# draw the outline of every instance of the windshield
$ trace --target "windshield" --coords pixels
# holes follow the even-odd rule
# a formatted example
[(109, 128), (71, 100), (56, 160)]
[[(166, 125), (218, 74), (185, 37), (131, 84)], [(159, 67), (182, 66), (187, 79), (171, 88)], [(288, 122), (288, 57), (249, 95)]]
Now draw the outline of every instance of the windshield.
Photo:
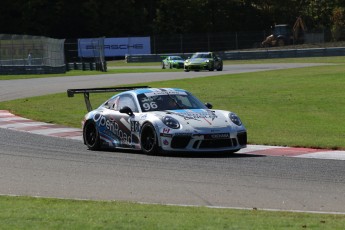
[(171, 57), (171, 60), (184, 60), (180, 57), (178, 56), (175, 56)]
[(170, 91), (163, 91), (159, 92), (156, 92), (140, 94), (137, 96), (142, 112), (155, 111), (173, 110), (186, 109), (207, 109), (207, 107), (200, 101), (188, 92)]
[(192, 58), (211, 58), (211, 54), (209, 53), (197, 53), (193, 55)]

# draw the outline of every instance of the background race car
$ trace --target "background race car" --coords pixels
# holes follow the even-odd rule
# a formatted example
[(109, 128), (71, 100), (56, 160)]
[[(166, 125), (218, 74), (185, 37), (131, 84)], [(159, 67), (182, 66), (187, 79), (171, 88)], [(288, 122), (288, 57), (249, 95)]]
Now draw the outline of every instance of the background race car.
[[(105, 88), (101, 89), (72, 89), (68, 90), (68, 95), (72, 96), (76, 93), (84, 93), (89, 112), (85, 116), (83, 122), (83, 137), (85, 145), (92, 150), (97, 150), (103, 148), (126, 149), (141, 150), (145, 153), (150, 154), (157, 154), (163, 152), (228, 152), (232, 153), (246, 147), (247, 141), (247, 132), (239, 117), (233, 112), (221, 110), (214, 110), (209, 103), (204, 104), (189, 92), (183, 89), (169, 88), (138, 88), (134, 89), (126, 88)], [(126, 91), (113, 96), (107, 100), (96, 109), (92, 110), (89, 100), (89, 93), (96, 92), (100, 92), (121, 91), (126, 90)]]
[(223, 69), (223, 62), (221, 58), (214, 53), (212, 52), (200, 52), (192, 55), (192, 57), (185, 60), (184, 65), (184, 70), (185, 72), (189, 72), (191, 70), (197, 71), (204, 70), (214, 71), (215, 69), (218, 71), (222, 71)]
[(166, 57), (166, 58), (162, 60), (162, 69), (168, 68), (172, 69), (170, 68), (184, 68), (184, 59), (183, 59), (179, 56), (170, 56)]

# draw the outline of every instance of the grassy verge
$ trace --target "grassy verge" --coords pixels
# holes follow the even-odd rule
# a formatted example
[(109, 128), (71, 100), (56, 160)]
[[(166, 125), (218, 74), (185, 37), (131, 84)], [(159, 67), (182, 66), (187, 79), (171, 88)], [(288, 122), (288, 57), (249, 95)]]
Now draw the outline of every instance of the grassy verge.
[[(345, 113), (345, 98), (343, 93), (345, 88), (344, 65), (333, 65), (316, 67), (237, 74), (178, 80), (155, 82), (150, 83), (150, 87), (178, 87), (187, 89), (204, 101), (212, 103), (215, 108), (233, 111), (239, 115), (248, 129), (248, 141), (252, 144), (261, 144), (338, 149), (345, 149), (344, 135), (345, 120), (341, 118)], [(82, 97), (79, 95), (73, 98), (67, 98), (66, 93), (23, 99), (0, 103), (0, 109), (10, 110), (14, 113), (31, 119), (77, 127), (80, 127), (80, 122), (86, 112)], [(90, 97), (94, 107), (105, 101), (112, 94), (95, 94)]]
[(213, 209), (205, 207), (182, 207), (158, 205), (143, 205), (132, 203), (123, 202), (81, 201), (37, 198), (0, 196), (0, 225), (2, 229), (143, 229), (210, 229), (255, 229), (259, 230), (282, 229), (342, 229), (345, 225), (345, 219), (343, 215), (317, 214), (282, 212), (273, 212), (254, 210)]
[[(117, 61), (111, 61), (107, 62), (107, 66), (109, 67), (107, 72), (93, 71), (89, 71), (75, 70), (69, 71), (63, 74), (51, 74), (29, 75), (0, 75), (0, 80), (28, 79), (33, 78), (61, 77), (74, 76), (94, 75), (105, 74), (133, 73), (161, 72), (184, 71), (181, 69), (161, 69), (159, 62), (139, 63), (127, 63), (122, 60)], [(231, 60), (224, 61), (224, 65), (241, 64), (249, 64), (272, 63), (287, 63), (285, 62), (294, 63), (329, 63), (340, 64), (344, 63), (344, 57), (314, 57), (312, 58), (292, 58), (288, 59), (284, 58), (276, 59), (245, 60), (241, 60), (229, 61)], [(117, 68), (111, 68), (115, 66)], [(151, 66), (153, 68), (147, 68)]]
[[(273, 63), (326, 63), (337, 63), (341, 64), (344, 63), (344, 57), (340, 56), (334, 56), (330, 57), (321, 57), (299, 58), (283, 58), (265, 59), (243, 60), (225, 60), (223, 61), (225, 65), (238, 64), (252, 64)], [(149, 66), (155, 66), (160, 67), (161, 63), (157, 62), (139, 63), (127, 63), (123, 60), (119, 60), (115, 61), (111, 61), (107, 62), (107, 66), (112, 67), (118, 67)]]
[(112, 69), (108, 69), (108, 71), (106, 72), (94, 71), (89, 71), (75, 70), (69, 71), (63, 74), (51, 74), (29, 75), (0, 75), (0, 80), (6, 80), (25, 79), (38, 78), (57, 77), (80, 76), (92, 75), (109, 74), (131, 73), (137, 73), (158, 72), (167, 72), (180, 71), (182, 70), (172, 69), (167, 69), (163, 70), (157, 66), (157, 68), (131, 68), (124, 66), (124, 68)]

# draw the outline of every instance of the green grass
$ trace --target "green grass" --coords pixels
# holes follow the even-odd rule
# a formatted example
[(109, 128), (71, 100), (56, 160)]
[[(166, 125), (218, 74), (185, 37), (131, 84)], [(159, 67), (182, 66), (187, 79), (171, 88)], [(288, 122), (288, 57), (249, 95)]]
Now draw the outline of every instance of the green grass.
[[(59, 77), (78, 76), (89, 75), (108, 74), (131, 73), (136, 73), (159, 72), (169, 72), (184, 71), (180, 69), (164, 69), (164, 70), (160, 68), (161, 62), (135, 63), (127, 63), (123, 60), (119, 60), (117, 61), (111, 61), (107, 62), (108, 69), (107, 72), (93, 71), (72, 70), (62, 74), (50, 74), (28, 75), (0, 75), (0, 80), (28, 79), (33, 78)], [(287, 63), (285, 62), (294, 63), (329, 63), (340, 64), (344, 63), (344, 57), (314, 57), (312, 58), (292, 58), (288, 59), (284, 58), (276, 59), (245, 60), (236, 60), (232, 61), (228, 60), (224, 61), (224, 65), (241, 64), (249, 64), (272, 63)], [(151, 66), (154, 68), (147, 68), (147, 66)], [(117, 67), (114, 69), (110, 68), (112, 67)], [(136, 66), (138, 68), (132, 68)], [(142, 66), (144, 68), (139, 68)]]
[(26, 79), (37, 78), (58, 77), (79, 76), (95, 75), (106, 74), (111, 74), (132, 73), (137, 73), (158, 72), (167, 72), (180, 71), (182, 70), (172, 69), (162, 69), (157, 66), (157, 68), (130, 68), (126, 67), (117, 69), (108, 69), (108, 72), (92, 71), (73, 70), (62, 74), (51, 74), (29, 75), (0, 75), (0, 81), (3, 80)]
[(344, 215), (320, 214), (263, 211), (257, 210), (242, 210), (218, 209), (203, 207), (183, 207), (159, 205), (139, 204), (126, 202), (86, 201), (51, 199), (37, 198), (0, 196), (0, 229), (117, 229), (139, 229), (143, 230), (160, 229), (206, 229), (210, 230), (215, 229), (254, 229), (258, 230), (283, 229), (317, 229), (328, 230), (342, 229), (345, 225), (345, 220)]
[[(336, 63), (343, 64), (344, 62), (344, 57), (342, 56), (332, 56), (328, 57), (321, 57), (299, 58), (284, 58), (264, 59), (242, 60), (225, 60), (223, 61), (225, 65), (238, 64), (252, 64), (273, 63), (326, 63)], [(136, 63), (127, 63), (123, 60), (117, 60), (115, 61), (108, 61), (107, 64), (108, 67), (118, 67), (149, 66), (155, 66), (160, 67), (161, 63), (159, 62)]]
[[(248, 130), (248, 140), (250, 144), (260, 144), (337, 149), (345, 149), (344, 134), (345, 121), (344, 117), (345, 111), (345, 99), (344, 95), (345, 83), (344, 73), (345, 65), (326, 66), (281, 70), (207, 77), (192, 79), (175, 80), (149, 83), (150, 87), (179, 87), (189, 90), (203, 101), (212, 103), (215, 108), (233, 111), (239, 115)], [(82, 96), (78, 95), (73, 98), (67, 98), (66, 93), (23, 99), (0, 103), (0, 109), (9, 110), (14, 113), (31, 119), (77, 127), (80, 127), (80, 123), (86, 111)], [(113, 94), (92, 94), (90, 99), (95, 108)]]

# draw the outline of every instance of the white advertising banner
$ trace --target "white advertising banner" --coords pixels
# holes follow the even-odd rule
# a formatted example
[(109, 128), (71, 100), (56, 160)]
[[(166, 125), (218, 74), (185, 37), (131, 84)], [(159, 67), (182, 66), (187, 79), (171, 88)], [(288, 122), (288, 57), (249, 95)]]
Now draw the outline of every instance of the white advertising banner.
[[(121, 38), (104, 38), (104, 53), (105, 57), (125, 56), (129, 54), (151, 54), (150, 37), (125, 37)], [(78, 39), (78, 53), (79, 57), (95, 57), (95, 50), (100, 48), (98, 44), (95, 44), (94, 39)]]

